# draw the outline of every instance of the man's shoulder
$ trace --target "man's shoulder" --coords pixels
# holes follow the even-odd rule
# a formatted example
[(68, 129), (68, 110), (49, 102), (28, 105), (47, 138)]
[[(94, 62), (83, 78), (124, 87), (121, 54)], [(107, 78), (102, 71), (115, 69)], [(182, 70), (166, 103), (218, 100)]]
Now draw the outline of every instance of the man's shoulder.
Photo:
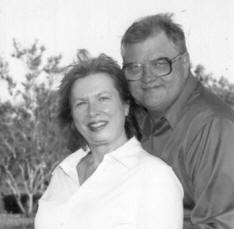
[(204, 118), (226, 119), (233, 121), (234, 121), (234, 112), (231, 107), (227, 104), (220, 98), (211, 91), (203, 86), (203, 85), (199, 84), (197, 88), (194, 91), (191, 96), (188, 100), (185, 108), (186, 112), (185, 111), (184, 115), (190, 115), (193, 119), (197, 117)]

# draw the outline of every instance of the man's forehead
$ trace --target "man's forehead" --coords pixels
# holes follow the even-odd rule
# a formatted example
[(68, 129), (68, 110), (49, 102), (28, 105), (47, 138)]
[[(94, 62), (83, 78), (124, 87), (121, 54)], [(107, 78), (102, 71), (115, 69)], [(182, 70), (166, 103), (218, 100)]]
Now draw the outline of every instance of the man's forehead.
[(159, 33), (152, 36), (141, 42), (136, 43), (127, 45), (122, 51), (122, 54), (124, 62), (136, 62), (140, 60), (165, 57), (172, 57), (178, 54), (178, 51), (173, 43), (167, 37), (164, 33)]

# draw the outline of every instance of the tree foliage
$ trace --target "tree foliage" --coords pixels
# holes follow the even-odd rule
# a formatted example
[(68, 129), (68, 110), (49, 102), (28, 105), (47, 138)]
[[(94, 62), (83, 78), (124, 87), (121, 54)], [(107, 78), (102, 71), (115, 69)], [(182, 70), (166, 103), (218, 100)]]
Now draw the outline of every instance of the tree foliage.
[[(11, 101), (0, 102), (0, 165), (2, 179), (6, 185), (8, 193), (13, 193), (21, 210), (25, 215), (31, 215), (35, 210), (35, 205), (33, 201), (33, 196), (43, 193), (50, 178), (51, 172), (57, 164), (69, 151), (65, 145), (65, 141), (57, 121), (57, 114), (58, 98), (54, 89), (58, 75), (64, 70), (59, 65), (62, 56), (51, 56), (44, 61), (44, 54), (46, 50), (44, 46), (39, 46), (37, 42), (27, 48), (22, 48), (18, 42), (14, 41), (14, 53), (11, 55), (27, 67), (27, 71), (24, 82), (17, 84), (9, 74), (7, 63), (0, 59), (0, 76), (7, 84), (9, 93), (11, 97)], [(26, 204), (22, 202), (21, 194), (27, 194), (27, 199)]]
[(203, 85), (210, 89), (212, 91), (222, 99), (234, 109), (234, 84), (230, 83), (224, 76), (222, 76), (218, 79), (214, 78), (212, 74), (210, 73), (207, 74), (205, 71), (205, 67), (201, 65), (197, 65), (194, 71), (196, 77), (201, 81)]

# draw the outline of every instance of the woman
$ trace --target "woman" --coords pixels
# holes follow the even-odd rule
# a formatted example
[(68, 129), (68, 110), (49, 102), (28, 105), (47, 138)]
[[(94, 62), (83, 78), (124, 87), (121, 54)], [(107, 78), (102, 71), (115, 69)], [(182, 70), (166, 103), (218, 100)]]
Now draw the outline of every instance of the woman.
[(61, 100), (60, 107), (60, 118), (63, 124), (70, 125), (71, 129), (76, 131), (77, 141), (82, 144), (81, 148), (69, 156), (54, 170), (52, 178), (48, 188), (40, 200), (35, 222), (35, 229), (110, 229), (114, 228), (125, 229), (156, 229), (181, 229), (183, 216), (182, 207), (183, 192), (182, 187), (171, 168), (158, 158), (152, 156), (143, 150), (137, 139), (139, 132), (135, 121), (132, 99), (128, 89), (128, 85), (118, 64), (108, 56), (103, 54), (96, 58), (90, 58), (82, 61), (76, 65), (67, 73), (62, 81), (60, 91)]

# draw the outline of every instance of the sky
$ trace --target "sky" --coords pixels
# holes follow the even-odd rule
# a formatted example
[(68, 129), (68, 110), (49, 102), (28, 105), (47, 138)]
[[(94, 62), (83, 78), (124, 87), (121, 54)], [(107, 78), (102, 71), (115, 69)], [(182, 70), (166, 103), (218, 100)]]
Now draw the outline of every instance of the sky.
[(187, 41), (187, 45), (192, 65), (202, 64), (205, 68), (207, 73), (212, 73), (214, 77), (218, 78), (223, 75), (231, 82), (234, 83), (234, 27), (232, 23), (234, 20), (234, 0), (0, 0), (0, 27), (1, 31), (0, 40), (0, 56), (9, 62), (12, 75), (17, 80), (20, 76), (20, 69), (10, 56), (13, 50), (12, 42), (13, 38), (24, 46), (29, 46), (36, 40), (47, 48), (47, 54), (50, 55), (62, 54), (64, 64), (69, 64), (73, 60), (78, 49), (85, 48), (89, 50), (91, 54), (97, 55), (103, 52), (113, 57), (121, 64), (120, 47), (120, 41), (123, 34), (133, 21), (141, 17), (152, 14), (164, 12), (170, 12), (175, 14), (174, 18), (184, 29)]

